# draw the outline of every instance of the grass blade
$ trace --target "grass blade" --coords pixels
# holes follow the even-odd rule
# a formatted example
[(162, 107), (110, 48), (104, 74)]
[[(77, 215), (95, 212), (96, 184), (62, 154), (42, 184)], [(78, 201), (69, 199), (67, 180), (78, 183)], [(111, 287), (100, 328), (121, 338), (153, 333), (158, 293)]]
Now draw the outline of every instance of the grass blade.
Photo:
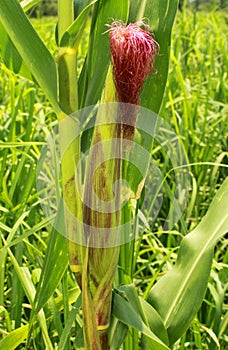
[(13, 331), (8, 335), (0, 341), (0, 350), (6, 350), (4, 349), (10, 350), (14, 350), (18, 346), (26, 339), (28, 332), (28, 325), (25, 325)]
[(80, 309), (82, 301), (82, 298), (81, 293), (77, 300), (73, 306), (71, 311), (70, 311), (68, 319), (65, 325), (65, 327), (61, 335), (61, 337), (58, 346), (58, 350), (63, 350), (65, 349), (65, 345), (66, 343), (71, 330), (72, 326), (76, 319), (76, 316)]
[(25, 63), (29, 70), (33, 75), (41, 87), (45, 92), (56, 111), (59, 112), (60, 110), (57, 99), (57, 71), (55, 62), (52, 56), (34, 29), (25, 14), (22, 8), (17, 0), (9, 0), (11, 1), (0, 0), (0, 20)]
[[(35, 288), (32, 282), (30, 273), (28, 268), (26, 267), (20, 267), (17, 261), (9, 248), (7, 250), (13, 264), (19, 280), (30, 303), (32, 305), (35, 294)], [(48, 334), (48, 331), (45, 316), (43, 310), (40, 310), (37, 316), (41, 327), (44, 340), (46, 347), (47, 350), (53, 350), (52, 344)], [(6, 243), (6, 242), (3, 238), (3, 242)]]

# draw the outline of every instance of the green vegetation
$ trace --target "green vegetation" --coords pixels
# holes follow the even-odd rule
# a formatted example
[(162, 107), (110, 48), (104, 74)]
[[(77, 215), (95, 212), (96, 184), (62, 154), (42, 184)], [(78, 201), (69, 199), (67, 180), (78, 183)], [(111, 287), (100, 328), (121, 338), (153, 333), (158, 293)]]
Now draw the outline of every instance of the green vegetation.
[[(155, 222), (149, 216), (144, 218), (147, 227), (136, 241), (131, 273), (139, 295), (145, 298), (149, 295), (151, 288), (159, 278), (173, 267), (182, 238), (196, 227), (206, 213), (215, 195), (228, 174), (228, 97), (227, 74), (228, 69), (227, 48), (227, 24), (224, 12), (194, 13), (185, 11), (178, 13), (172, 36), (172, 44), (169, 74), (160, 114), (174, 129), (184, 148), (190, 171), (190, 194), (182, 217), (171, 231), (162, 232), (163, 224), (170, 208), (175, 179), (172, 169), (172, 164), (167, 164), (163, 149), (156, 143), (153, 149), (153, 157), (161, 172), (166, 175), (167, 185), (164, 190), (164, 199), (158, 216)], [(0, 349), (25, 349), (32, 306), (44, 266), (51, 280), (60, 276), (52, 276), (52, 268), (55, 262), (65, 264), (65, 256), (60, 257), (55, 254), (55, 242), (50, 238), (52, 229), (41, 208), (41, 201), (36, 185), (36, 169), (41, 150), (52, 127), (57, 124), (55, 114), (42, 91), (33, 83), (17, 76), (1, 63), (0, 86), (0, 223), (1, 240), (0, 263)], [(181, 338), (172, 346), (172, 350), (192, 349), (225, 350), (227, 346), (228, 315), (227, 302), (228, 252), (228, 240), (225, 236), (220, 238), (216, 246), (208, 287), (201, 307), (189, 328)], [(28, 345), (33, 349), (79, 349), (82, 345), (82, 323), (80, 291), (69, 265), (59, 282), (58, 286), (38, 315), (33, 325), (33, 336)], [(51, 52), (55, 55), (55, 33), (56, 19), (50, 18), (33, 20), (35, 27)], [(124, 350), (140, 349), (138, 344), (139, 336), (132, 323), (130, 332), (133, 336), (126, 339)], [(88, 45), (87, 37), (89, 30), (87, 27), (79, 48), (78, 71), (80, 71)], [(127, 307), (121, 297), (121, 289), (115, 295), (114, 303), (122, 308)], [(127, 330), (123, 323), (118, 324), (116, 340), (121, 334), (124, 340)], [(123, 287), (122, 293), (137, 301), (132, 290)], [(49, 246), (53, 248), (49, 264), (44, 260)], [(148, 174), (149, 181), (153, 182), (153, 173)], [(146, 349), (150, 349), (148, 343)]]
[(181, 9), (184, 5), (184, 8), (186, 5), (190, 7), (189, 8), (193, 7), (196, 10), (200, 10), (205, 9), (203, 10), (209, 11), (213, 9), (223, 9), (227, 7), (228, 5), (228, 4), (227, 0), (180, 0), (179, 2), (179, 6)]

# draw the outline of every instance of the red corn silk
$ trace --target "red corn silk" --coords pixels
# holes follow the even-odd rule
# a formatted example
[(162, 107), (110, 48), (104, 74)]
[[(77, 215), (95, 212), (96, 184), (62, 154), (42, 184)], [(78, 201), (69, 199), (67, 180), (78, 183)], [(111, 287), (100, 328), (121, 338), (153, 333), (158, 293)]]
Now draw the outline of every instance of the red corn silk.
[[(132, 23), (126, 26), (119, 22), (114, 22), (109, 29), (110, 46), (113, 68), (113, 72), (117, 96), (119, 102), (136, 105), (140, 105), (140, 92), (143, 86), (145, 80), (148, 75), (154, 69), (154, 61), (159, 49), (159, 45), (155, 40), (153, 36), (149, 31), (149, 27), (142, 22)], [(121, 108), (127, 109), (123, 114), (122, 119), (123, 123), (131, 125), (124, 127), (123, 138), (132, 139), (133, 137), (136, 120), (136, 116), (137, 112), (132, 114), (132, 107), (131, 109), (131, 117), (129, 114), (128, 107), (126, 106)]]

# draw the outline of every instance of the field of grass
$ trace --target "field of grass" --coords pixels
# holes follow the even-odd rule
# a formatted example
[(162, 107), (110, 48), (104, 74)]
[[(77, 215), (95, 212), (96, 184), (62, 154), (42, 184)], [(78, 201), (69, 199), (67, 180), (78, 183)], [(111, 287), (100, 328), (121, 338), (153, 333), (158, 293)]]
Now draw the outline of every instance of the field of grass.
[[(227, 80), (228, 64), (227, 19), (223, 12), (197, 13), (178, 13), (173, 33), (169, 78), (160, 115), (170, 124), (181, 141), (189, 164), (190, 180), (190, 193), (186, 207), (180, 220), (172, 231), (165, 234), (160, 233), (170, 205), (168, 191), (156, 221), (152, 226), (148, 217), (149, 228), (139, 238), (135, 254), (134, 271), (134, 280), (140, 294), (146, 296), (150, 287), (154, 284), (159, 276), (172, 267), (181, 238), (200, 222), (217, 190), (228, 174), (227, 167), (223, 166), (228, 164), (228, 85)], [(31, 306), (42, 269), (48, 244), (51, 227), (42, 210), (36, 186), (36, 169), (41, 149), (49, 132), (56, 122), (55, 116), (43, 93), (32, 83), (16, 76), (0, 63), (0, 234), (0, 339), (22, 326), (27, 327), (31, 312)], [(217, 349), (226, 350), (228, 342), (228, 310), (227, 306), (228, 254), (228, 237), (223, 237), (216, 246), (214, 262), (206, 295), (202, 306), (188, 331), (172, 349)], [(79, 290), (75, 285), (74, 275), (68, 269), (55, 292), (39, 315), (33, 334), (33, 342), (29, 345), (31, 349), (63, 349), (68, 350), (78, 348), (76, 336), (81, 325), (81, 314), (77, 313), (76, 321), (73, 320), (74, 310), (71, 305), (77, 298)], [(56, 49), (53, 43), (55, 30), (55, 18), (37, 20), (34, 24), (52, 52)], [(161, 169), (171, 170), (164, 163), (162, 150), (158, 149), (152, 154)], [(82, 64), (86, 37), (80, 50), (82, 58), (78, 60), (79, 70)], [(166, 179), (172, 188), (173, 174), (170, 170)], [(26, 340), (16, 349), (26, 349)]]

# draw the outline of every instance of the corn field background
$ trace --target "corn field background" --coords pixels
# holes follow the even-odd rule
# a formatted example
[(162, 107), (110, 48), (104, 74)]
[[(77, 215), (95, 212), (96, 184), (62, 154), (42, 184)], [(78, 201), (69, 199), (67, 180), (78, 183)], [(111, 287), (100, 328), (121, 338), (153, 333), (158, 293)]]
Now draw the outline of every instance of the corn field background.
[[(140, 295), (145, 297), (158, 278), (173, 266), (181, 239), (200, 222), (219, 187), (228, 176), (228, 80), (227, 33), (228, 17), (225, 10), (195, 11), (186, 9), (178, 12), (172, 35), (171, 59), (167, 84), (160, 114), (172, 127), (180, 138), (190, 166), (191, 187), (187, 205), (180, 219), (171, 232), (161, 232), (169, 207), (168, 190), (164, 199), (158, 217), (154, 223), (150, 217), (145, 218), (147, 227), (138, 239), (132, 265), (134, 282)], [(6, 349), (1, 347), (1, 339), (12, 333), (11, 344), (17, 344), (15, 330), (21, 327), (21, 333), (27, 329), (31, 311), (31, 304), (35, 295), (46, 253), (51, 229), (49, 222), (43, 213), (36, 185), (36, 169), (41, 150), (51, 129), (56, 123), (55, 115), (44, 94), (32, 83), (17, 76), (6, 68), (0, 60), (0, 243), (0, 350)], [(178, 342), (174, 345), (172, 349), (218, 349), (225, 350), (228, 345), (228, 310), (227, 306), (228, 286), (228, 239), (225, 235), (216, 245), (212, 269), (206, 294), (202, 305), (190, 327)], [(80, 329), (82, 322), (80, 310), (75, 303), (80, 293), (69, 267), (40, 315), (34, 331), (32, 349), (63, 349), (67, 350), (80, 348)], [(42, 17), (31, 21), (51, 51), (55, 53), (54, 43), (56, 22), (56, 17)], [(158, 146), (153, 149), (153, 158), (161, 170), (167, 172), (167, 181), (172, 183), (173, 175), (171, 166), (164, 163), (163, 151)], [(88, 44), (87, 40), (89, 28), (89, 23), (79, 48), (78, 69), (81, 69)], [(25, 349), (26, 339), (15, 348)], [(151, 173), (148, 181), (153, 181)]]

